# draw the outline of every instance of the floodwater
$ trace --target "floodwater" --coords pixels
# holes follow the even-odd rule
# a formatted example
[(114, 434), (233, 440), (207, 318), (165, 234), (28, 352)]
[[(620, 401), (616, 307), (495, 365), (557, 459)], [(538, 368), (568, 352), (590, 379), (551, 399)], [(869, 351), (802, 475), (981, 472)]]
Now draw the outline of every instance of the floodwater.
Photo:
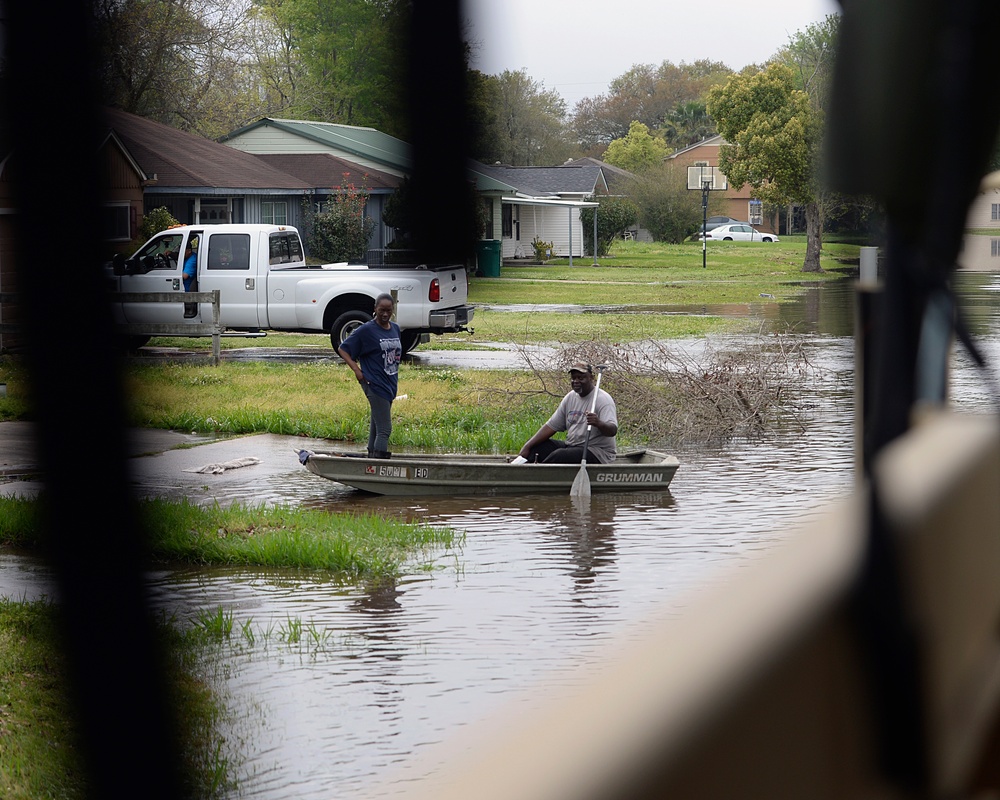
[[(240, 764), (241, 786), (234, 798), (356, 798), (404, 794), (408, 781), (417, 780), (416, 755), (508, 704), (523, 702), (524, 693), (542, 682), (572, 689), (580, 670), (618, 642), (642, 635), (642, 620), (684, 608), (686, 592), (737, 566), (746, 565), (789, 530), (850, 490), (853, 479), (853, 363), (851, 283), (844, 282), (810, 289), (800, 303), (783, 306), (763, 304), (752, 313), (797, 331), (817, 368), (803, 389), (805, 404), (799, 420), (787, 420), (764, 440), (711, 447), (668, 444), (682, 464), (668, 492), (594, 495), (587, 508), (563, 496), (522, 496), (507, 498), (378, 498), (360, 494), (301, 470), (259, 498), (336, 511), (372, 511), (453, 528), (462, 535), (458, 545), (421, 553), (398, 581), (372, 586), (344, 586), (320, 573), (201, 569), (157, 573), (151, 577), (157, 602), (182, 621), (221, 606), (234, 616), (234, 635), (205, 665), (205, 673), (228, 700), (231, 754)], [(1000, 275), (978, 272), (959, 281), (972, 325), (987, 355), (1000, 359)], [(989, 407), (989, 390), (964, 356), (956, 355), (953, 379), (956, 405), (973, 411)], [(0, 560), (0, 593), (34, 575), (30, 561)], [(296, 643), (288, 634), (297, 619), (306, 631)]]

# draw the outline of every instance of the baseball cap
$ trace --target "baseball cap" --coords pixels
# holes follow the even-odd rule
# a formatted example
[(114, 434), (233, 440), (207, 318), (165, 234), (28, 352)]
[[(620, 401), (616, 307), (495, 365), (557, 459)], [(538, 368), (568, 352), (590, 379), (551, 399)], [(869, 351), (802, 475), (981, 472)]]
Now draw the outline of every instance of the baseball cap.
[(583, 362), (576, 362), (569, 367), (569, 372), (574, 372), (574, 371), (586, 373), (593, 375), (593, 371), (592, 367), (589, 363)]

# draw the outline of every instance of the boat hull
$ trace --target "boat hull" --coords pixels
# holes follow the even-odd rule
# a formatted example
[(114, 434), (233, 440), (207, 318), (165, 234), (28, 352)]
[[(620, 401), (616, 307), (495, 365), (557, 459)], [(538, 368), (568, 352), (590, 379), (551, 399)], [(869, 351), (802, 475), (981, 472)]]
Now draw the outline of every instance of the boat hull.
[[(394, 455), (388, 460), (373, 459), (340, 451), (302, 451), (299, 458), (307, 469), (317, 475), (373, 494), (406, 496), (441, 495), (496, 495), (503, 494), (568, 493), (580, 470), (580, 464), (510, 464), (505, 456), (442, 454), (414, 455)], [(620, 453), (616, 461), (609, 464), (587, 464), (587, 470), (592, 492), (648, 491), (666, 489), (680, 464), (675, 457), (652, 450), (638, 450)]]

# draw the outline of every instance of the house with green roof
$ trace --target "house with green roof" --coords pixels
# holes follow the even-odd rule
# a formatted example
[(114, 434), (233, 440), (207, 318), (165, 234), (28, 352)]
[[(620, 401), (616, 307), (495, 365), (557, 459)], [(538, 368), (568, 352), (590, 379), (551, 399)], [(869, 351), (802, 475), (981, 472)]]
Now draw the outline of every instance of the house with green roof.
[[(489, 223), (483, 238), (500, 240), (502, 258), (530, 257), (533, 253), (532, 242), (534, 238), (553, 243), (556, 255), (581, 257), (584, 251), (580, 209), (593, 204), (586, 199), (608, 191), (600, 168), (591, 164), (567, 165), (560, 167), (520, 167), (488, 166), (469, 160), (467, 167), (469, 178), (488, 206)], [(410, 144), (372, 128), (322, 122), (265, 118), (220, 138), (225, 145), (262, 157), (301, 157), (327, 154), (351, 163), (362, 169), (402, 178), (411, 174), (413, 169), (413, 154)], [(392, 239), (395, 233), (381, 224), (384, 196), (373, 194), (368, 205), (378, 223), (372, 247), (379, 248)]]

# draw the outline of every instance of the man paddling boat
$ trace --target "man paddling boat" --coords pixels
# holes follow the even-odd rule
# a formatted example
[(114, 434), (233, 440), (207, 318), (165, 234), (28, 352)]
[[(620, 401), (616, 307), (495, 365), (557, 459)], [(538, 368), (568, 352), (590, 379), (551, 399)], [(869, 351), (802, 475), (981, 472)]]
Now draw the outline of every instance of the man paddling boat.
[[(564, 396), (554, 414), (521, 448), (519, 455), (531, 463), (580, 463), (584, 458), (584, 448), (586, 443), (586, 463), (609, 463), (615, 460), (618, 425), (616, 405), (610, 394), (595, 385), (592, 365), (579, 361), (568, 368), (572, 390)], [(553, 439), (554, 434), (566, 431), (565, 440)], [(588, 443), (588, 424), (591, 429)]]

